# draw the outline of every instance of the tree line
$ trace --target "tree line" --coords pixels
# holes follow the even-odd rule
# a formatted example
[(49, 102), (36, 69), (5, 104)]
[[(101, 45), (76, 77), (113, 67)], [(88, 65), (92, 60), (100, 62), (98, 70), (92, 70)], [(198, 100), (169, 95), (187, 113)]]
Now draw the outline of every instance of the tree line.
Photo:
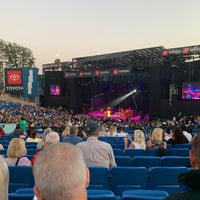
[(14, 67), (18, 68), (23, 67), (32, 67), (34, 64), (35, 59), (31, 50), (26, 47), (24, 47), (15, 43), (7, 42), (1, 39), (0, 40), (0, 57), (3, 57), (7, 59), (8, 61), (7, 66), (10, 67)]

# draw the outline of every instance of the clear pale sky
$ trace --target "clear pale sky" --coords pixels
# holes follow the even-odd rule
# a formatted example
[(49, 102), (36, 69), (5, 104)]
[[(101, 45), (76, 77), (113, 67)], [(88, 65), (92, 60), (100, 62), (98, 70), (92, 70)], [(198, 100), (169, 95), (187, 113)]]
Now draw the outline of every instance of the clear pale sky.
[(27, 47), (32, 50), (36, 61), (36, 67), (41, 68), (42, 64), (54, 62), (57, 57), (62, 61), (71, 61), (72, 58), (124, 51), (157, 46), (162, 46), (169, 48), (196, 45), (200, 45), (200, 27), (199, 23), (200, 17), (200, 0), (107, 0), (0, 0), (0, 39), (18, 44)]

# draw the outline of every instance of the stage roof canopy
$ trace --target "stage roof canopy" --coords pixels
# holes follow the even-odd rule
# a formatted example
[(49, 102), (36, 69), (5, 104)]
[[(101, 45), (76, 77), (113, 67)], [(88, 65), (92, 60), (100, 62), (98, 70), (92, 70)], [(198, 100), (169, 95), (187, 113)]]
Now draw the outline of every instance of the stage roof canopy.
[(102, 69), (125, 68), (133, 68), (142, 69), (154, 66), (166, 64), (170, 66), (171, 65), (177, 65), (188, 62), (192, 62), (200, 59), (200, 45), (194, 45), (192, 46), (173, 48), (167, 49), (162, 46), (133, 50), (105, 54), (92, 56), (81, 57), (73, 58), (72, 61), (57, 63), (51, 63), (42, 65), (43, 71), (54, 70), (58, 70), (58, 68), (63, 71), (93, 71), (97, 69)]
[(153, 65), (162, 64), (162, 50), (165, 48), (161, 46), (157, 47), (155, 47), (142, 49), (127, 51), (112, 53), (85, 57), (73, 58), (72, 61), (73, 63), (77, 64), (78, 67), (85, 66), (99, 68), (105, 68), (122, 67), (126, 67), (141, 66), (145, 65), (146, 66)]

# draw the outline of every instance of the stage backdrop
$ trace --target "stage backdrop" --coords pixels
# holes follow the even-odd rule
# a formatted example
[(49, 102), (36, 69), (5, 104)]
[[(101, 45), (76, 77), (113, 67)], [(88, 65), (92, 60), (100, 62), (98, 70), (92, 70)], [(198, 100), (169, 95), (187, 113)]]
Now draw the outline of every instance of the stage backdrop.
[(38, 68), (5, 68), (4, 74), (5, 88), (5, 93), (10, 94), (20, 94), (24, 96), (22, 97), (37, 97), (38, 95)]

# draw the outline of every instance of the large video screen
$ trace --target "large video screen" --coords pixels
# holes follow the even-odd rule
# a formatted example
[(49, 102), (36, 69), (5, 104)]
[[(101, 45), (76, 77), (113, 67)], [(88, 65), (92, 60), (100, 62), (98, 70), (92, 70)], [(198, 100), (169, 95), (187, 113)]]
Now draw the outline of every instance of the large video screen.
[(200, 82), (182, 82), (182, 99), (189, 100), (200, 100)]
[(50, 87), (49, 91), (50, 95), (56, 96), (60, 96), (61, 94), (61, 90), (60, 85), (50, 85)]

